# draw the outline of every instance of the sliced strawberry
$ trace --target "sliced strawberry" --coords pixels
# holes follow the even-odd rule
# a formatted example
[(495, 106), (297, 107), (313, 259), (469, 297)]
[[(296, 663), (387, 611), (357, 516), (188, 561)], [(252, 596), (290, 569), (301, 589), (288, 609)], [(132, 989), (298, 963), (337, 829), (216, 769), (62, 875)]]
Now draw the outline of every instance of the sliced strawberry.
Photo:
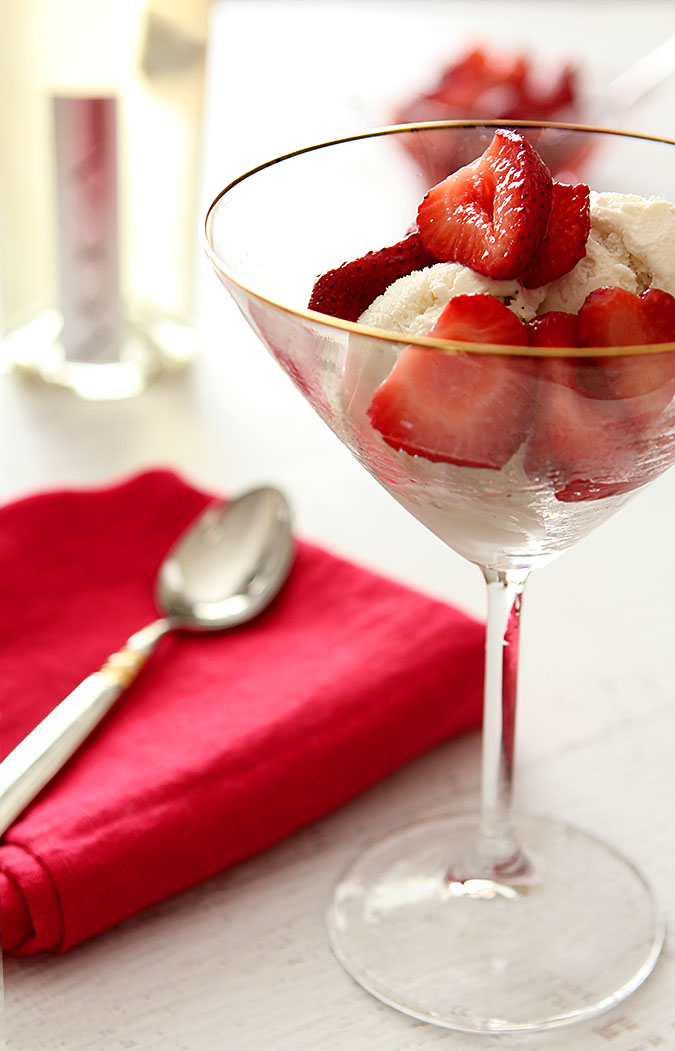
[(631, 422), (624, 403), (620, 400), (599, 401), (591, 398), (579, 387), (577, 358), (540, 359), (537, 364), (538, 383), (534, 420), (524, 459), (524, 471), (535, 484), (553, 488), (558, 499), (565, 502), (600, 498), (628, 491), (641, 483), (632, 470), (636, 454), (632, 451), (634, 438)]
[[(410, 345), (404, 350), (390, 374), (377, 390), (368, 411), (371, 422), (393, 448), (437, 462), (498, 469), (508, 461), (521, 444), (527, 434), (533, 390), (533, 362), (526, 357), (462, 353), (449, 354)], [(491, 295), (461, 295), (451, 299), (429, 335), (465, 343), (496, 343), (523, 346), (527, 345), (527, 329), (515, 315)]]
[[(675, 462), (674, 418), (672, 412), (661, 414), (661, 425), (654, 428), (654, 417), (648, 396), (641, 398), (643, 413), (639, 414), (636, 407), (623, 400), (594, 400), (576, 390), (559, 386), (547, 407), (549, 425), (554, 431), (554, 440), (545, 442), (549, 455), (549, 477), (553, 479), (556, 498), (562, 502), (593, 500), (630, 492), (643, 486), (660, 475)], [(537, 476), (541, 478), (541, 459), (534, 438), (525, 459), (525, 469), (534, 479), (533, 462), (538, 462)]]
[(459, 262), (484, 275), (500, 279), (515, 278), (530, 268), (545, 234), (551, 205), (551, 174), (528, 140), (519, 132), (500, 129), (496, 132), (490, 145), (481, 157), (454, 173), (427, 193), (418, 210), (418, 227), (423, 248), (438, 260)]
[(495, 118), (508, 117), (513, 118), (536, 119), (548, 116), (573, 104), (578, 94), (576, 83), (576, 71), (569, 65), (554, 69), (548, 62), (545, 68), (535, 69), (526, 53), (488, 50), (475, 46), (463, 56), (445, 68), (439, 81), (428, 96), (456, 109), (461, 109), (463, 118), (475, 116)]
[[(638, 296), (620, 288), (608, 287), (596, 290), (589, 294), (579, 312), (577, 326), (579, 345), (585, 347), (647, 345), (675, 341), (675, 298), (664, 290), (650, 289)], [(591, 397), (633, 399), (650, 393), (652, 413), (659, 413), (675, 394), (675, 351), (645, 354), (619, 355), (602, 359), (595, 359), (584, 380), (585, 389)], [(644, 404), (636, 402), (636, 409), (643, 425)]]
[(577, 315), (567, 313), (559, 311), (552, 311), (530, 320), (527, 324), (530, 345), (537, 347), (578, 347), (577, 328)]
[(458, 60), (446, 67), (436, 88), (433, 93), (433, 97), (453, 106), (466, 109), (474, 106), (478, 97), (485, 89), (486, 85), (493, 86), (497, 80), (490, 67), (490, 58), (482, 47), (474, 47)]
[(447, 67), (432, 97), (467, 114), (481, 113), (496, 118), (506, 115), (519, 103), (529, 68), (529, 62), (525, 55), (504, 53), (499, 55), (477, 47), (472, 49), (459, 61)]
[(356, 321), (366, 308), (396, 279), (437, 262), (423, 248), (418, 234), (414, 231), (397, 244), (377, 251), (372, 251), (360, 258), (343, 264), (339, 267), (326, 273), (315, 282), (309, 302), (309, 308), (345, 320)]
[(640, 345), (675, 341), (675, 298), (667, 292), (656, 289), (650, 289), (638, 296), (623, 289), (615, 287), (606, 287), (595, 290), (588, 295), (579, 313), (579, 329), (580, 345), (590, 347)]
[(428, 335), (448, 340), (463, 341), (473, 343), (521, 346), (528, 345), (528, 336), (527, 329), (519, 317), (492, 295), (481, 293), (456, 295), (448, 303)]
[(527, 273), (521, 279), (522, 284), (529, 288), (538, 287), (560, 277), (570, 271), (586, 253), (586, 244), (590, 230), (590, 188), (584, 184), (553, 183), (550, 214), (544, 238)]
[[(538, 359), (537, 408), (524, 466), (532, 480), (549, 480), (561, 501), (594, 499), (631, 491), (662, 473), (675, 460), (675, 406), (675, 351), (605, 357)], [(578, 346), (615, 346), (675, 341), (675, 299), (667, 293), (652, 289), (638, 296), (615, 287), (591, 292), (575, 321)], [(530, 323), (531, 339), (540, 338), (547, 315), (538, 323)]]
[[(393, 113), (393, 124), (417, 123), (422, 121), (492, 119), (508, 124), (511, 120), (575, 120), (578, 116), (578, 97), (577, 70), (570, 65), (557, 65), (548, 59), (545, 64), (533, 64), (525, 53), (474, 47), (456, 58), (445, 67), (438, 80), (427, 93), (410, 98)], [(473, 158), (465, 156), (466, 132), (442, 134), (439, 130), (432, 133), (424, 132), (402, 137), (400, 141), (419, 163), (432, 186)], [(544, 136), (540, 150), (541, 156), (554, 174), (575, 170), (578, 141), (574, 136)]]

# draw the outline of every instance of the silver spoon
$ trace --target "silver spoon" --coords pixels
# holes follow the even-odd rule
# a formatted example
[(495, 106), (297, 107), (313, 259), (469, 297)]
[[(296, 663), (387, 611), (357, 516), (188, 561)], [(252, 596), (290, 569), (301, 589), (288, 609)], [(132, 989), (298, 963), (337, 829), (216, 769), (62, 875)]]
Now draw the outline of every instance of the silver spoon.
[(173, 630), (214, 631), (241, 625), (259, 614), (276, 596), (287, 577), (294, 556), (288, 504), (282, 493), (273, 488), (258, 488), (230, 502), (210, 504), (178, 540), (161, 565), (156, 582), (156, 604), (163, 616), (131, 636), (118, 652), (109, 657), (101, 669), (89, 676), (52, 710), (0, 764), (0, 835), (70, 758), (140, 671), (163, 636)]

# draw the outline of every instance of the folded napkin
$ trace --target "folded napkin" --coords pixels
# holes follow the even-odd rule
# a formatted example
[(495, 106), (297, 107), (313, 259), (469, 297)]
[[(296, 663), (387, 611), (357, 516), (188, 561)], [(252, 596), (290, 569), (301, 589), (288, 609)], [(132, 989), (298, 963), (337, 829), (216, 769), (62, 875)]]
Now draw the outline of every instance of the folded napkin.
[[(3, 949), (17, 955), (63, 950), (261, 850), (340, 805), (427, 748), (480, 722), (483, 626), (454, 609), (355, 566), (305, 542), (299, 542), (291, 578), (271, 607), (250, 625), (215, 635), (170, 635), (87, 743), (6, 833), (0, 848), (0, 900)], [(153, 581), (163, 555), (210, 498), (167, 471), (151, 471), (107, 489), (58, 492), (28, 497), (0, 510), (0, 680), (2, 690), (3, 756), (59, 701), (138, 629), (154, 618)]]

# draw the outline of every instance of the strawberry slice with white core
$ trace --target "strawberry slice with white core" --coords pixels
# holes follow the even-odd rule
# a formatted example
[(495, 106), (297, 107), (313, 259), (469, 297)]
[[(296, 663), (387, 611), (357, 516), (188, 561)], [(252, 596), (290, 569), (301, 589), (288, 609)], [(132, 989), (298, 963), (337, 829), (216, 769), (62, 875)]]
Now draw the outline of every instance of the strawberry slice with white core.
[(417, 217), (420, 239), (424, 249), (438, 260), (458, 262), (483, 275), (498, 279), (512, 279), (524, 274), (532, 265), (546, 232), (552, 197), (552, 182), (550, 172), (528, 140), (519, 132), (499, 128), (485, 152), (476, 160), (455, 172), (428, 192), (420, 205)]
[[(409, 345), (404, 349), (391, 373), (376, 391), (368, 411), (372, 425), (391, 447), (432, 461), (495, 469), (503, 467), (522, 443), (527, 433), (533, 389), (533, 362), (525, 357), (495, 354), (447, 353)], [(527, 329), (520, 319), (493, 297), (486, 294), (459, 295), (450, 300), (429, 336), (466, 343), (485, 343), (526, 346), (528, 341)]]
[(521, 279), (522, 284), (529, 288), (539, 287), (569, 272), (586, 254), (586, 244), (590, 230), (590, 188), (584, 184), (573, 185), (554, 182), (552, 188), (551, 208), (544, 238), (527, 273)]

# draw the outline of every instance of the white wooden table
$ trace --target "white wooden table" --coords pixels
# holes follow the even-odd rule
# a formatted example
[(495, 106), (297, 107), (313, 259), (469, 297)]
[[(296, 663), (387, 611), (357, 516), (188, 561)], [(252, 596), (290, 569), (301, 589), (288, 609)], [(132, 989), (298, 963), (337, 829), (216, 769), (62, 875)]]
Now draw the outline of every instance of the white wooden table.
[[(93, 1048), (151, 1051), (323, 1051), (515, 1048), (525, 1051), (671, 1051), (675, 1046), (675, 957), (671, 935), (653, 977), (624, 1005), (591, 1024), (531, 1037), (482, 1038), (456, 1034), (416, 1022), (377, 1003), (352, 982), (330, 954), (322, 919), (335, 877), (366, 841), (407, 820), (476, 801), (479, 739), (473, 734), (421, 758), (338, 812), (263, 854), (67, 953), (4, 962), (6, 1045), (14, 1051), (89, 1051)], [(267, 479), (285, 488), (292, 502), (299, 534), (483, 616), (484, 600), (481, 575), (408, 517), (363, 471), (315, 416), (265, 353), (210, 273), (200, 262), (200, 321), (206, 346), (190, 372), (160, 382), (134, 401), (106, 404), (80, 404), (66, 394), (0, 375), (0, 499), (64, 484), (97, 484), (149, 466), (168, 465), (202, 486), (230, 492)], [(675, 931), (675, 764), (675, 606), (675, 476), (674, 471), (531, 582), (525, 605), (517, 794), (520, 805), (582, 825), (608, 839), (650, 873)], [(425, 75), (457, 41), (485, 36), (514, 46), (525, 42), (545, 53), (586, 55), (592, 79), (601, 82), (675, 30), (675, 7), (667, 3), (521, 2), (315, 3), (222, 0), (214, 13), (203, 198), (241, 170), (295, 146), (383, 121), (388, 100), (425, 81)], [(641, 127), (675, 136), (675, 112), (668, 104), (669, 92), (656, 97), (638, 116)]]

